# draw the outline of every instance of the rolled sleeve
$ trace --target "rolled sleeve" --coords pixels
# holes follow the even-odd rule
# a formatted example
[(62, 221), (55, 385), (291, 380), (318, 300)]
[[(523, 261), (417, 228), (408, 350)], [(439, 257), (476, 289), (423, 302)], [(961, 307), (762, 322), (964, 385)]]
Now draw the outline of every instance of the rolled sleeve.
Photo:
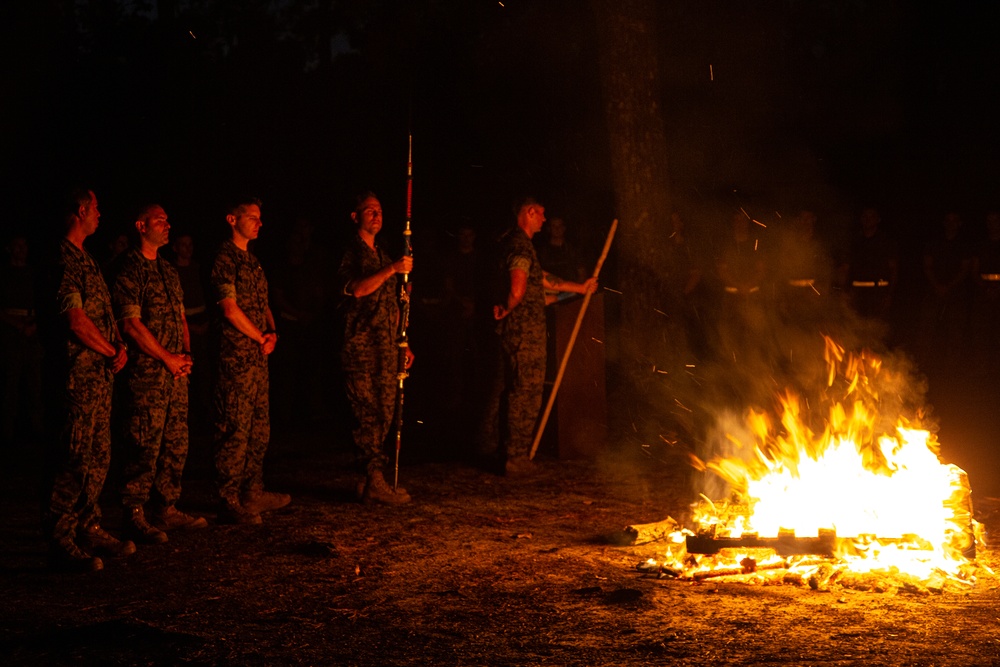
[(524, 271), (527, 275), (530, 271), (532, 263), (530, 258), (520, 255), (514, 255), (509, 258), (508, 263), (508, 270), (513, 270), (518, 269)]
[(141, 319), (142, 310), (140, 305), (128, 304), (120, 306), (119, 312), (121, 320), (132, 318), (136, 318)]
[(83, 308), (83, 300), (80, 292), (70, 292), (60, 296), (60, 313), (65, 313), (74, 308)]
[(215, 285), (215, 289), (218, 303), (226, 299), (237, 299), (237, 292), (235, 284), (231, 283), (223, 283)]

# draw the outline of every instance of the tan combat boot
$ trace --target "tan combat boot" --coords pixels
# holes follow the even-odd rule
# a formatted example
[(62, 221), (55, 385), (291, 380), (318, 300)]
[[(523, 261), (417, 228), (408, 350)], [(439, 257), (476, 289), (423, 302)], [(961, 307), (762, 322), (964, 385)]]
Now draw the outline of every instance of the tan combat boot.
[(137, 547), (131, 540), (119, 540), (103, 529), (99, 524), (95, 523), (83, 529), (78, 536), (81, 548), (93, 554), (100, 553), (104, 555), (115, 557), (127, 556), (135, 553)]
[(262, 518), (258, 512), (254, 512), (242, 506), (238, 501), (230, 500), (224, 500), (220, 503), (216, 521), (220, 524), (241, 525), (257, 525), (262, 524)]
[(397, 487), (395, 491), (392, 488), (385, 480), (383, 474), (379, 471), (374, 471), (369, 473), (360, 492), (360, 501), (366, 504), (374, 503), (397, 504), (402, 504), (410, 502), (411, 498), (405, 489), (401, 487)]
[(143, 506), (131, 506), (125, 508), (124, 523), (124, 531), (127, 536), (139, 543), (152, 545), (165, 543), (169, 540), (165, 532), (150, 524), (145, 517)]
[(155, 512), (153, 524), (160, 530), (165, 532), (178, 529), (183, 530), (204, 528), (208, 526), (208, 521), (203, 517), (198, 517), (187, 514), (177, 509), (172, 505)]
[(276, 510), (286, 506), (291, 502), (291, 497), (289, 494), (266, 491), (262, 489), (250, 489), (244, 493), (241, 499), (241, 503), (245, 509), (251, 512), (259, 513)]

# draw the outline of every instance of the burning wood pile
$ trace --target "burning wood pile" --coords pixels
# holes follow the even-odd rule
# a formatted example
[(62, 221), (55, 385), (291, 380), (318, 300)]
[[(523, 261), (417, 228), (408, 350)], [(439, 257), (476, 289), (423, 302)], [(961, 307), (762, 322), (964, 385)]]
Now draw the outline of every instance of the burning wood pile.
[(968, 588), (976, 582), (975, 548), (984, 544), (984, 532), (972, 515), (971, 491), (965, 471), (939, 461), (936, 436), (900, 415), (888, 421), (878, 410), (889, 402), (879, 392), (893, 385), (892, 373), (872, 353), (851, 354), (827, 337), (824, 356), (828, 370), (826, 388), (818, 398), (825, 415), (820, 434), (813, 431), (802, 413), (809, 408), (790, 392), (780, 398), (779, 420), (764, 412), (751, 411), (746, 419), (747, 433), (743, 440), (730, 436), (736, 451), (695, 465), (724, 479), (731, 489), (727, 499), (714, 502), (705, 496), (693, 507), (692, 527), (683, 527), (672, 520), (626, 528), (633, 543), (664, 541), (667, 546), (662, 556), (639, 564), (639, 570), (658, 576), (697, 581), (719, 578), (762, 584), (794, 584), (824, 591), (834, 585), (845, 588), (880, 591), (903, 590), (921, 593)]

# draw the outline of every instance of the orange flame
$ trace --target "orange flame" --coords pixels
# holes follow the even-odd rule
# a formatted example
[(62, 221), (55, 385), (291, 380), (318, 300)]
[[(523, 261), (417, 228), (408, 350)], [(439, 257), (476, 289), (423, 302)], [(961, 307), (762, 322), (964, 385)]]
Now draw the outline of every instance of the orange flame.
[[(880, 414), (879, 379), (886, 372), (880, 359), (870, 352), (850, 353), (827, 336), (825, 343), (828, 412), (821, 433), (815, 433), (808, 423), (798, 397), (789, 391), (778, 398), (780, 420), (764, 411), (749, 410), (745, 420), (751, 443), (727, 435), (742, 455), (717, 458), (702, 465), (729, 483), (732, 493), (729, 501), (712, 503), (706, 498), (695, 507), (694, 520), (698, 535), (738, 538), (749, 533), (762, 538), (794, 533), (795, 538), (816, 537), (823, 531), (837, 534), (837, 563), (855, 572), (892, 571), (927, 579), (933, 575), (962, 576), (977, 541), (982, 541), (982, 528), (973, 520), (968, 480), (963, 470), (938, 460), (939, 444), (933, 434), (899, 415), (892, 426), (885, 427)], [(677, 551), (684, 535), (677, 534), (667, 557), (685, 557), (687, 574), (709, 567), (725, 567), (715, 559), (707, 565)]]

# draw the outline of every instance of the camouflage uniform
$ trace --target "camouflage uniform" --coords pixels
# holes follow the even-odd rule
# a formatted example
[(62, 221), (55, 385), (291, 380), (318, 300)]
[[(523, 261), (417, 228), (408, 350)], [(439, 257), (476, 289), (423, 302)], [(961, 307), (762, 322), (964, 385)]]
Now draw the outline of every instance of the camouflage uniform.
[[(213, 416), (215, 432), (215, 460), (218, 476), (219, 497), (226, 503), (237, 504), (241, 495), (249, 490), (263, 488), (263, 462), (270, 436), (269, 405), (269, 381), (267, 359), (258, 343), (239, 331), (216, 310), (216, 328), (218, 363), (213, 399)], [(216, 302), (231, 297), (250, 321), (262, 331), (267, 331), (268, 285), (263, 270), (254, 254), (238, 248), (230, 239), (223, 243), (214, 262), (210, 279)]]
[[(47, 517), (52, 540), (57, 543), (72, 542), (80, 529), (100, 524), (101, 513), (98, 503), (110, 462), (110, 417), (112, 397), (113, 375), (106, 357), (86, 346), (67, 330), (63, 332), (65, 388), (62, 398), (64, 420), (59, 438), (60, 458), (53, 482)], [(64, 314), (72, 308), (82, 308), (104, 338), (113, 343), (118, 342), (110, 296), (98, 264), (86, 251), (78, 248), (67, 239), (63, 239), (60, 248), (57, 296), (59, 311)]]
[(526, 291), (522, 301), (504, 318), (497, 323), (502, 362), (503, 384), (499, 408), (501, 451), (506, 453), (507, 459), (526, 457), (529, 453), (541, 406), (546, 366), (546, 329), (543, 272), (531, 241), (521, 228), (515, 227), (501, 237), (503, 266), (508, 277), (510, 270), (519, 269), (527, 273)]
[[(143, 506), (149, 500), (152, 488), (156, 491), (155, 503), (162, 508), (174, 506), (181, 492), (181, 478), (188, 451), (188, 377), (175, 378), (161, 362), (135, 347), (130, 353), (130, 359), (125, 371), (125, 404), (127, 413), (124, 437), (129, 457), (125, 467), (125, 481), (122, 492), (122, 504), (127, 507)], [(113, 288), (114, 307), (119, 319), (137, 318), (166, 350), (175, 354), (184, 354), (183, 294), (177, 272), (172, 265), (160, 257), (150, 261), (134, 248), (128, 251)]]
[(341, 354), (342, 367), (345, 375), (346, 391), (356, 421), (352, 433), (367, 472), (380, 471), (388, 459), (383, 450), (383, 444), (392, 422), (395, 402), (398, 353), (395, 334), (399, 313), (396, 295), (397, 279), (388, 279), (372, 294), (357, 298), (347, 293), (346, 288), (351, 281), (371, 275), (393, 263), (381, 248), (371, 249), (359, 235), (354, 235), (345, 252), (338, 270), (338, 281), (343, 298), (341, 306), (344, 328), (344, 338)]

